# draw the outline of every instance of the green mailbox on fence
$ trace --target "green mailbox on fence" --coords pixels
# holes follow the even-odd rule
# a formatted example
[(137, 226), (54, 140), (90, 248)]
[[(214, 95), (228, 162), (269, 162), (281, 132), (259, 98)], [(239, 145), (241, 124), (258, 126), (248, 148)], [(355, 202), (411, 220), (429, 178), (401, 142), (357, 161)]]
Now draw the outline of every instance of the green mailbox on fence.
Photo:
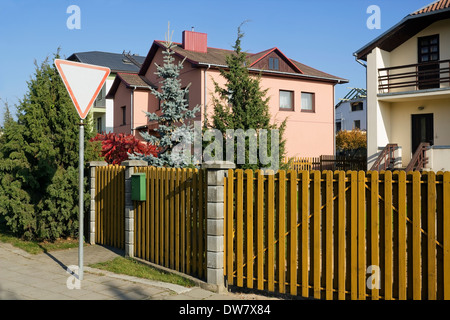
[(135, 201), (146, 201), (146, 177), (145, 173), (136, 173), (131, 176), (131, 199)]

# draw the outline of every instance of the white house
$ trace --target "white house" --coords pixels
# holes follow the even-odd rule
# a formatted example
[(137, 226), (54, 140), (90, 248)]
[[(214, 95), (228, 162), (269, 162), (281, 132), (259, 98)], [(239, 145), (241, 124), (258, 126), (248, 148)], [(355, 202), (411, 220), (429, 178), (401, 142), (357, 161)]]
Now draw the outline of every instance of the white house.
[(382, 169), (391, 166), (403, 167), (409, 170), (450, 170), (450, 0), (439, 0), (410, 14), (383, 34), (354, 53), (359, 62), (365, 61), (367, 65), (367, 105), (368, 169)]
[(366, 98), (366, 89), (353, 88), (335, 107), (335, 121), (336, 133), (342, 130), (348, 130), (359, 129), (364, 131), (367, 129), (366, 112), (367, 101)]

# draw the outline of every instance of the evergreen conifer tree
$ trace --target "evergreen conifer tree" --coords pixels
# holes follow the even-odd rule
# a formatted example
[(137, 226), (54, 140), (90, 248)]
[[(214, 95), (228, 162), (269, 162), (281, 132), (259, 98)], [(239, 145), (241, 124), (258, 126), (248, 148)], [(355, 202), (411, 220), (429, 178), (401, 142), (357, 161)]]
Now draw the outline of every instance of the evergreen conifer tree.
[(145, 132), (140, 134), (146, 141), (158, 148), (158, 156), (138, 154), (130, 155), (130, 159), (138, 159), (147, 161), (150, 165), (160, 167), (185, 167), (191, 164), (192, 159), (187, 157), (182, 153), (180, 154), (173, 152), (175, 146), (180, 143), (192, 144), (192, 138), (191, 131), (193, 127), (192, 121), (199, 110), (199, 105), (190, 110), (186, 99), (185, 98), (189, 91), (189, 85), (184, 89), (181, 88), (181, 82), (178, 78), (183, 67), (184, 60), (176, 64), (173, 49), (176, 45), (171, 41), (171, 37), (169, 31), (166, 35), (165, 50), (163, 51), (164, 59), (164, 64), (161, 66), (157, 65), (156, 75), (164, 80), (161, 81), (161, 91), (151, 89), (152, 94), (160, 101), (161, 111), (161, 116), (154, 113), (145, 112), (149, 121), (155, 121), (159, 124), (156, 130), (157, 135), (151, 135)]
[[(263, 90), (260, 85), (261, 75), (251, 75), (248, 68), (249, 62), (246, 54), (241, 47), (241, 41), (244, 35), (241, 29), (242, 23), (238, 29), (238, 33), (236, 41), (233, 47), (234, 53), (226, 57), (227, 68), (219, 70), (221, 74), (227, 82), (223, 88), (214, 80), (215, 94), (213, 98), (213, 104), (212, 127), (221, 131), (224, 136), (224, 144), (231, 137), (226, 136), (226, 129), (240, 129), (244, 130), (254, 129), (257, 134), (262, 129), (269, 131), (273, 129), (279, 130), (279, 161), (278, 165), (282, 167), (282, 159), (285, 153), (285, 142), (282, 137), (285, 130), (286, 120), (279, 125), (271, 122), (271, 116), (269, 110), (269, 98), (266, 97), (267, 89)], [(238, 168), (247, 169), (258, 169), (263, 167), (258, 158), (256, 163), (250, 163), (249, 158), (249, 148), (250, 138), (245, 143), (245, 164), (239, 164), (237, 160), (238, 141), (234, 142), (234, 156), (225, 155), (227, 159), (233, 158)], [(269, 133), (267, 146), (271, 145)], [(226, 145), (225, 144), (222, 149), (226, 155)], [(258, 138), (257, 142), (259, 150), (260, 142)]]
[[(71, 100), (55, 66), (47, 59), (40, 65), (36, 64), (35, 73), (28, 83), (28, 91), (16, 107), (18, 113), (16, 122), (10, 116), (4, 127), (4, 132), (0, 139), (0, 214), (5, 220), (9, 230), (27, 239), (53, 239), (66, 236), (75, 236), (78, 229), (78, 148), (79, 118)], [(98, 155), (89, 140), (94, 134), (92, 128), (87, 127), (85, 137), (85, 161), (98, 159)], [(86, 207), (89, 202), (89, 193), (85, 193)], [(59, 58), (59, 52), (53, 58)]]

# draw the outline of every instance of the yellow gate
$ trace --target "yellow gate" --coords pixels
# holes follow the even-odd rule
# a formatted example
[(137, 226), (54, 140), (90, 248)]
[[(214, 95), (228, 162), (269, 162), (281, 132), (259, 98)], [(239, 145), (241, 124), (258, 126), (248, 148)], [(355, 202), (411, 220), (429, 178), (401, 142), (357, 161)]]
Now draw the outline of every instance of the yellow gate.
[(95, 199), (96, 222), (95, 243), (112, 246), (120, 249), (124, 249), (124, 236), (125, 232), (124, 227), (125, 190), (125, 166), (112, 166), (96, 167), (96, 194)]
[(135, 171), (146, 173), (147, 190), (147, 201), (139, 202), (135, 200), (135, 256), (149, 261), (202, 279), (206, 279), (206, 171), (202, 169), (180, 169), (145, 167), (138, 167)]

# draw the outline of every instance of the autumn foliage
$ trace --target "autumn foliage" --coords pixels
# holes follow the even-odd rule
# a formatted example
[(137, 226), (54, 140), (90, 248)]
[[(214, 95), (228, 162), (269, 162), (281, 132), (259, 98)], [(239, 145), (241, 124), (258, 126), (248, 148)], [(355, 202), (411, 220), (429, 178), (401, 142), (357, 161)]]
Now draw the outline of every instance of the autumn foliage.
[(346, 131), (345, 130), (339, 131), (336, 136), (336, 146), (338, 150), (342, 150), (346, 151), (351, 150), (355, 150), (361, 148), (367, 148), (367, 141), (366, 132), (358, 129)]
[(120, 165), (124, 161), (128, 160), (128, 154), (139, 153), (145, 155), (152, 155), (156, 157), (158, 152), (158, 148), (154, 146), (143, 141), (139, 140), (134, 136), (130, 134), (128, 135), (120, 133), (119, 134), (113, 133), (102, 134), (98, 133), (95, 137), (90, 140), (93, 141), (100, 141), (102, 145), (102, 156), (108, 164), (116, 164)]

